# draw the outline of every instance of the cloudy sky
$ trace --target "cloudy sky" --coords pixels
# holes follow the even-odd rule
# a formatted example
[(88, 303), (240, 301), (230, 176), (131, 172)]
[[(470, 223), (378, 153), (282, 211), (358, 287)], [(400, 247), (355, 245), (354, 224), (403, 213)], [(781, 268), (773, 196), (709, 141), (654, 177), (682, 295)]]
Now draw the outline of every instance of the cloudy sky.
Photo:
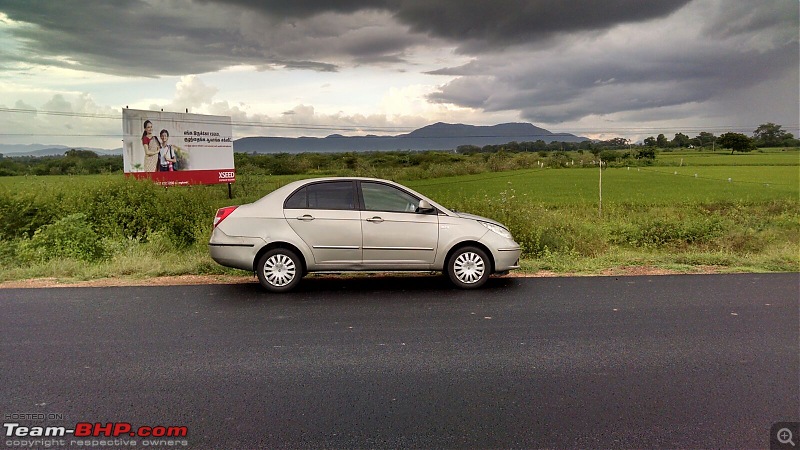
[(775, 122), (797, 135), (800, 122), (799, 4), (797, 0), (279, 0), (58, 0), (0, 0), (0, 144), (38, 143), (107, 148), (120, 147), (123, 107), (232, 116), (234, 124), (251, 124), (234, 128), (235, 138), (251, 135), (286, 136), (323, 136), (329, 134), (397, 134), (439, 121), (483, 125), (527, 121), (555, 132), (568, 132), (598, 138), (623, 137), (639, 140), (657, 134), (741, 131), (751, 133), (760, 123)]

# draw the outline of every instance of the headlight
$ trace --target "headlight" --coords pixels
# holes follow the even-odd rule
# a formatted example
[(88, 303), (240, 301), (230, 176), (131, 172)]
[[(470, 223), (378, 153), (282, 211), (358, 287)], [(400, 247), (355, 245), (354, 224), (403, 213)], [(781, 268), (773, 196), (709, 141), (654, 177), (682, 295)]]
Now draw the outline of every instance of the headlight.
[(505, 228), (495, 224), (487, 222), (478, 221), (481, 225), (505, 238), (509, 239), (513, 239), (511, 233)]

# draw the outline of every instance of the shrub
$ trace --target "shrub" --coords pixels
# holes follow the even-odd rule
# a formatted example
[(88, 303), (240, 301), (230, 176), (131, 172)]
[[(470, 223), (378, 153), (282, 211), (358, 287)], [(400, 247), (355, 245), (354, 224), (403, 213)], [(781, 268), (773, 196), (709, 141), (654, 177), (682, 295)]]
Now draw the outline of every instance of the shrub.
[(38, 228), (53, 221), (57, 213), (51, 206), (39, 200), (33, 195), (25, 195), (20, 197), (0, 196), (0, 215), (3, 219), (0, 222), (0, 239), (10, 239), (26, 237), (31, 237)]
[(96, 229), (102, 236), (116, 236), (134, 239), (146, 238), (150, 232), (155, 231), (159, 224), (159, 208), (163, 206), (158, 200), (161, 188), (148, 181), (137, 181), (133, 179), (125, 179), (117, 182), (107, 183), (96, 188), (88, 194), (88, 201), (87, 210), (92, 223), (96, 224)]
[(635, 247), (659, 247), (670, 245), (704, 244), (721, 235), (724, 229), (721, 219), (714, 217), (709, 218), (679, 219), (662, 218), (650, 219), (619, 228), (612, 232), (616, 243), (631, 245)]
[(31, 238), (22, 240), (17, 251), (17, 255), (21, 260), (36, 261), (46, 261), (57, 258), (71, 258), (90, 262), (100, 260), (106, 255), (98, 235), (93, 229), (86, 215), (82, 213), (76, 213), (62, 218), (55, 222), (37, 229)]

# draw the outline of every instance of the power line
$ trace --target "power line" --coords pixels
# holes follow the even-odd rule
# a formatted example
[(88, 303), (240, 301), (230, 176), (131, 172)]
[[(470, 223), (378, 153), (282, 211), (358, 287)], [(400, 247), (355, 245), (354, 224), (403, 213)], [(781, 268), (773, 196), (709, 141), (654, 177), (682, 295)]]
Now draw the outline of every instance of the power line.
[[(279, 128), (294, 129), (317, 130), (338, 131), (336, 130), (353, 131), (410, 131), (415, 129), (411, 127), (390, 127), (350, 125), (338, 125), (291, 123), (277, 122), (245, 121), (228, 120), (223, 121), (188, 119), (183, 119), (177, 118), (170, 121), (182, 123), (221, 124), (226, 124), (230, 123), (232, 126), (245, 127)], [(44, 115), (66, 117), (98, 119), (115, 120), (123, 120), (123, 115), (98, 114), (71, 112), (54, 111), (31, 109), (9, 108), (0, 108), (0, 112), (23, 114)], [(73, 136), (71, 135), (59, 135), (62, 136)], [(154, 113), (160, 113), (155, 110)]]
[[(173, 119), (174, 122), (210, 124), (229, 124), (236, 127), (291, 129), (324, 131), (391, 132), (414, 131), (412, 127), (352, 125), (316, 124), (298, 123), (274, 122), (232, 120), (228, 121)], [(665, 127), (618, 127), (601, 129), (581, 128), (573, 129), (571, 133), (557, 132), (546, 134), (504, 135), (486, 135), (454, 136), (455, 137), (482, 138), (493, 138), (504, 137), (508, 138), (555, 137), (572, 135), (576, 133), (611, 134), (618, 133), (623, 134), (627, 133), (648, 134), (662, 132)], [(0, 113), (26, 114), (110, 120), (122, 120), (122, 115), (102, 114), (16, 108), (0, 108)], [(737, 131), (750, 131), (761, 125), (719, 125), (721, 126), (687, 127), (674, 126), (665, 128), (674, 129), (679, 129), (683, 132), (694, 133), (711, 130), (718, 132)], [(50, 134), (0, 133), (0, 136), (42, 136), (65, 137), (114, 137), (120, 135), (96, 134)], [(800, 124), (793, 124), (783, 127), (791, 130), (800, 129)], [(427, 136), (424, 138), (447, 138), (451, 136)]]
[(54, 134), (32, 133), (0, 133), (0, 136), (14, 136), (37, 137), (121, 137), (121, 134)]

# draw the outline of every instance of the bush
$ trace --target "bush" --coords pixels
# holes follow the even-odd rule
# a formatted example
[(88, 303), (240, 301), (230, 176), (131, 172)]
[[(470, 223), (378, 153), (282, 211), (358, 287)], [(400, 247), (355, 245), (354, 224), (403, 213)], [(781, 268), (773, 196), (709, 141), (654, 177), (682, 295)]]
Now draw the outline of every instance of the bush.
[(52, 224), (46, 225), (36, 230), (32, 237), (21, 241), (17, 250), (17, 257), (24, 261), (37, 261), (41, 262), (57, 258), (69, 258), (91, 262), (102, 259), (105, 255), (104, 249), (98, 235), (92, 228), (87, 216), (81, 213), (77, 213), (65, 217)]
[(713, 217), (709, 218), (678, 219), (663, 218), (649, 219), (639, 223), (634, 223), (613, 231), (616, 243), (631, 245), (635, 247), (660, 247), (671, 245), (705, 244), (710, 242), (715, 238), (721, 235), (724, 229), (721, 219)]
[(3, 219), (0, 222), (0, 239), (12, 239), (26, 237), (31, 237), (38, 228), (53, 221), (57, 213), (50, 205), (36, 198), (36, 195), (26, 195), (18, 197), (12, 197), (0, 196), (0, 215)]
[(149, 181), (137, 181), (133, 179), (125, 179), (99, 186), (87, 194), (87, 202), (86, 209), (91, 220), (96, 225), (96, 229), (102, 236), (115, 236), (133, 239), (143, 239), (158, 228), (160, 223), (160, 210), (163, 206), (159, 200), (159, 195), (163, 189)]

